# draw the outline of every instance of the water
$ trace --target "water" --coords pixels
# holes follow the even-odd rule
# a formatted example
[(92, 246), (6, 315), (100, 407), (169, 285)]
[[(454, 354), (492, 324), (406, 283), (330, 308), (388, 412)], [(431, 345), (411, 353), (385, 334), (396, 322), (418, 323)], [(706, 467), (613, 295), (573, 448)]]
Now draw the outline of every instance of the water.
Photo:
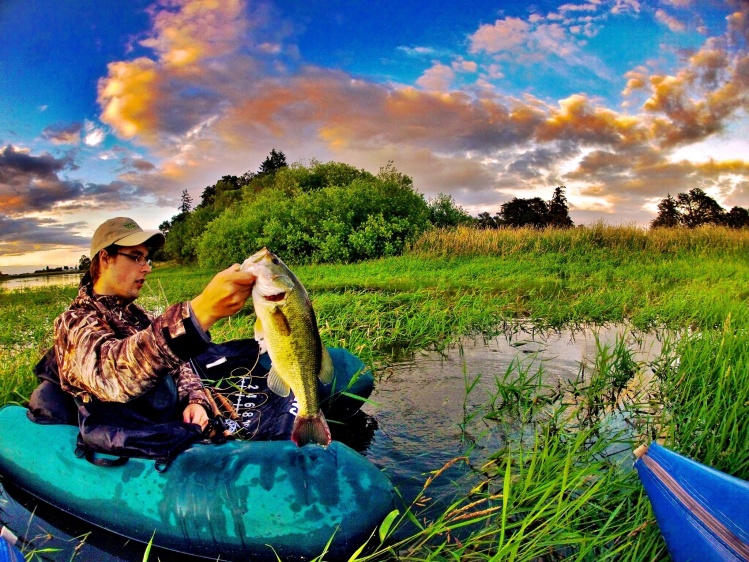
[[(349, 435), (338, 432), (335, 437), (355, 448), (387, 473), (408, 503), (419, 494), (429, 476), (457, 457), (467, 456), (469, 460), (456, 462), (430, 484), (426, 492), (433, 510), (437, 511), (454, 498), (465, 494), (475, 482), (471, 471), (502, 446), (505, 435), (494, 422), (472, 414), (496, 392), (495, 376), (502, 376), (514, 362), (513, 370), (524, 369), (529, 373), (541, 372), (544, 383), (553, 386), (559, 381), (577, 378), (582, 365), (589, 365), (595, 360), (599, 344), (613, 347), (618, 337), (624, 335), (636, 362), (646, 364), (660, 356), (661, 344), (656, 334), (634, 335), (623, 325), (574, 330), (541, 332), (519, 327), (493, 338), (465, 338), (445, 352), (422, 352), (387, 366), (379, 372), (375, 391), (354, 421)], [(79, 562), (141, 562), (146, 546), (88, 526), (15, 490), (3, 490), (0, 486), (0, 517), (15, 533), (31, 539), (34, 547), (54, 546), (59, 552), (46, 554), (43, 559), (58, 562), (74, 559)], [(199, 558), (152, 549), (150, 560), (190, 562)], [(466, 390), (480, 374), (478, 381), (467, 396)]]
[[(371, 399), (376, 405), (366, 404), (362, 409), (377, 420), (378, 429), (364, 454), (387, 473), (406, 499), (414, 498), (422, 489), (429, 474), (438, 470), (455, 458), (467, 455), (470, 463), (458, 462), (431, 483), (426, 493), (438, 509), (455, 497), (464, 495), (476, 482), (470, 476), (474, 467), (480, 466), (493, 453), (501, 449), (505, 440), (505, 429), (480, 415), (471, 417), (497, 393), (496, 376), (502, 377), (511, 366), (515, 374), (520, 368), (532, 375), (540, 371), (543, 384), (554, 387), (560, 381), (577, 379), (582, 365), (589, 366), (595, 361), (599, 345), (613, 349), (618, 337), (624, 337), (636, 363), (646, 365), (660, 356), (662, 345), (656, 334), (634, 335), (625, 325), (613, 325), (602, 327), (544, 332), (519, 328), (493, 338), (465, 338), (446, 352), (420, 352), (408, 360), (393, 364), (382, 373)], [(479, 376), (478, 381), (466, 398), (466, 388)]]
[(27, 277), (13, 278), (4, 281), (0, 281), (0, 290), (8, 290), (8, 291), (27, 288), (40, 287), (55, 285), (78, 285), (80, 281), (82, 274), (66, 274), (44, 275)]

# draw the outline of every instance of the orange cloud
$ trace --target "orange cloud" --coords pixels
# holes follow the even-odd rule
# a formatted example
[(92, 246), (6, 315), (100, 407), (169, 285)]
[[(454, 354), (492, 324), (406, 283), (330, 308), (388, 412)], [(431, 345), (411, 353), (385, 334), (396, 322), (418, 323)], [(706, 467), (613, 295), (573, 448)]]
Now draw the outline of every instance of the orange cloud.
[(566, 99), (559, 101), (559, 110), (550, 110), (550, 114), (543, 126), (539, 129), (537, 139), (542, 142), (568, 138), (593, 144), (600, 143), (611, 145), (630, 145), (644, 142), (648, 140), (648, 132), (637, 117), (619, 114), (612, 110), (591, 105), (587, 97), (580, 95), (574, 95)]
[[(216, 59), (234, 55), (241, 36), (249, 26), (244, 14), (245, 4), (240, 0), (161, 0), (151, 11), (153, 23), (153, 35), (140, 43), (154, 50), (157, 59), (141, 57), (131, 61), (114, 62), (108, 65), (108, 76), (99, 81), (97, 98), (102, 110), (100, 119), (111, 126), (121, 137), (128, 138), (139, 136), (143, 142), (156, 144), (161, 132), (184, 132), (191, 120), (202, 121), (208, 106), (215, 110), (211, 84), (226, 80), (221, 74), (231, 72)], [(168, 98), (181, 95), (183, 89), (194, 88), (195, 83), (206, 83), (199, 95), (185, 96), (176, 105)], [(182, 116), (169, 115), (172, 107), (177, 107), (186, 114)], [(233, 70), (241, 71), (245, 68), (241, 59)]]
[(108, 65), (109, 77), (99, 80), (98, 89), (98, 101), (102, 108), (100, 120), (109, 125), (120, 135), (125, 138), (132, 138), (141, 133), (150, 138), (157, 131), (158, 120), (154, 112), (154, 102), (157, 96), (158, 70), (155, 61), (142, 57), (129, 62), (113, 62)]
[(153, 49), (158, 55), (159, 62), (167, 67), (181, 67), (188, 68), (203, 59), (223, 56), (235, 51), (237, 42), (247, 29), (247, 23), (244, 13), (245, 3), (240, 0), (184, 0), (177, 2), (170, 0), (163, 0), (151, 10), (153, 21), (153, 36), (141, 42), (142, 45)]

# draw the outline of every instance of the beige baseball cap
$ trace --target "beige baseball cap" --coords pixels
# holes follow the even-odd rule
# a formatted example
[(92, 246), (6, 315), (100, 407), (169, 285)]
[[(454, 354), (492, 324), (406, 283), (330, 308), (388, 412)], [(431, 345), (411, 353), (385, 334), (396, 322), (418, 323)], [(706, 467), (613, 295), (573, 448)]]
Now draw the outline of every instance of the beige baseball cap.
[(163, 246), (165, 242), (165, 236), (160, 230), (143, 230), (134, 220), (124, 217), (118, 217), (106, 221), (97, 228), (92, 239), (90, 256), (92, 260), (99, 251), (113, 244), (121, 246), (134, 246), (142, 244), (146, 244), (146, 246), (157, 248)]

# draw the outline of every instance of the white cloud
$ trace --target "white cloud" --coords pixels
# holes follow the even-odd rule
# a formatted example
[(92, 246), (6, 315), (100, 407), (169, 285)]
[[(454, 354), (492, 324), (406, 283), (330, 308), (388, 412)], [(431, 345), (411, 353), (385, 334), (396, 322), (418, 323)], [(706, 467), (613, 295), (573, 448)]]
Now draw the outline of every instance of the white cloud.
[(448, 92), (455, 77), (455, 74), (452, 68), (439, 62), (435, 62), (432, 67), (428, 69), (417, 79), (416, 84), (422, 88), (429, 91)]
[(668, 26), (669, 29), (674, 32), (682, 32), (686, 30), (687, 26), (682, 22), (673, 16), (669, 15), (663, 9), (658, 9), (655, 13), (656, 20)]

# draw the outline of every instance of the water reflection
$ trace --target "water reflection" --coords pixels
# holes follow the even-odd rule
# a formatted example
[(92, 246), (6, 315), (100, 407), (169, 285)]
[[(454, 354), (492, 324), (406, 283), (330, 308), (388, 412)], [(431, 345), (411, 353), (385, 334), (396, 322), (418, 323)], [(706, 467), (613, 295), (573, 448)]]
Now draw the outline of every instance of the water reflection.
[(78, 285), (83, 274), (57, 274), (55, 275), (46, 275), (26, 277), (14, 278), (8, 279), (0, 282), (0, 290), (5, 290), (10, 291), (20, 289), (58, 285)]

